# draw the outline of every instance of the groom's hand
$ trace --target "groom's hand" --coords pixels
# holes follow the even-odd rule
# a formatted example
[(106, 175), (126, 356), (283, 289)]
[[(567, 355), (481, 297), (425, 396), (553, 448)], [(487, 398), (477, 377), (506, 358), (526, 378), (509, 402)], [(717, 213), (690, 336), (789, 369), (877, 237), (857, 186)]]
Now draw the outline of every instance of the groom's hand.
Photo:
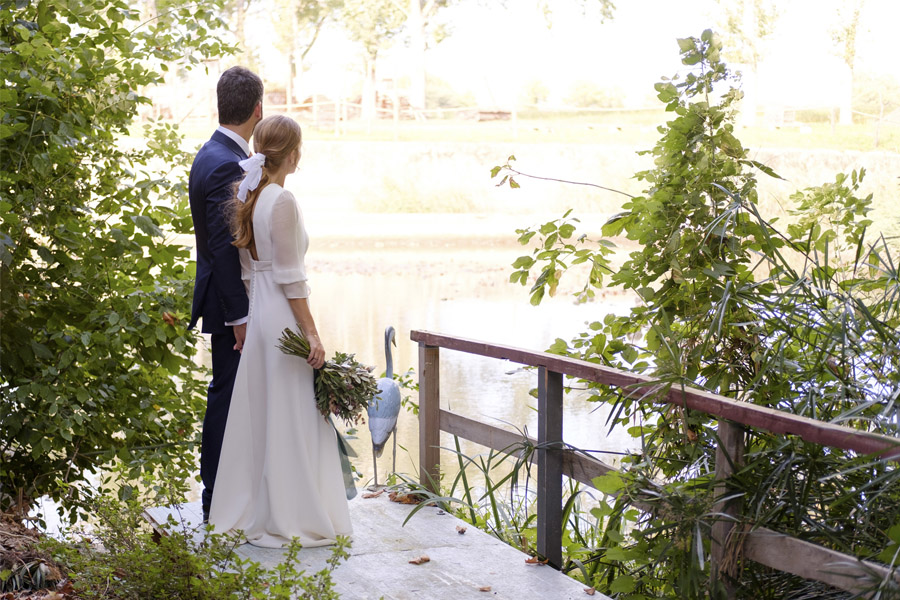
[(245, 322), (242, 324), (233, 326), (233, 331), (236, 342), (233, 349), (238, 351), (242, 351), (246, 335), (246, 330), (247, 326)]

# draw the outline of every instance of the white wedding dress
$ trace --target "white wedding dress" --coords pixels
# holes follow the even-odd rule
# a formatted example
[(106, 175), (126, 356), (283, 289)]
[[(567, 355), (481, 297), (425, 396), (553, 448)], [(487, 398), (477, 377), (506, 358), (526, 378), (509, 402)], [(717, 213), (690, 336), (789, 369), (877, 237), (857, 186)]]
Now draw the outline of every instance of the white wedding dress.
[(282, 353), (276, 346), (284, 327), (298, 329), (287, 298), (303, 298), (309, 295), (304, 264), (308, 241), (299, 206), (293, 195), (277, 184), (269, 184), (260, 192), (252, 219), (258, 261), (253, 261), (248, 250), (240, 249), (244, 281), (249, 281), (249, 321), (231, 401), (209, 517), (216, 531), (240, 530), (248, 542), (256, 546), (278, 548), (298, 537), (305, 548), (333, 543), (337, 535), (350, 535), (352, 531), (336, 435), (333, 426), (319, 414), (314, 400), (313, 370), (304, 359)]

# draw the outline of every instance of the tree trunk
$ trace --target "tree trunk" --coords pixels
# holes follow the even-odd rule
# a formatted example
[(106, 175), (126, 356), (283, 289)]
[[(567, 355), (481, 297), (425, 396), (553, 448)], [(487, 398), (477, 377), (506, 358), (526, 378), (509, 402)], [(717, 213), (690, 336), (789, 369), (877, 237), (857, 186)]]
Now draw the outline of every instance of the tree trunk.
[(238, 47), (242, 49), (245, 47), (245, 17), (246, 19), (245, 11), (244, 0), (237, 0), (236, 23), (235, 33)]
[(414, 110), (420, 111), (425, 109), (425, 91), (426, 87), (425, 54), (426, 47), (425, 36), (425, 23), (422, 9), (421, 0), (410, 0), (409, 5), (408, 23), (410, 34), (410, 50), (411, 54), (409, 103)]
[(288, 46), (288, 69), (286, 85), (286, 111), (290, 112), (294, 103), (294, 80), (296, 73), (296, 42), (297, 32), (296, 11), (290, 9), (289, 14), (290, 22)]
[(369, 130), (375, 117), (376, 108), (375, 87), (375, 65), (376, 57), (372, 55), (367, 55), (365, 61), (365, 78), (363, 84), (362, 107), (362, 116)]
[(288, 52), (288, 74), (286, 84), (286, 111), (290, 112), (294, 103), (294, 86), (293, 88), (295, 69), (295, 60), (293, 47)]

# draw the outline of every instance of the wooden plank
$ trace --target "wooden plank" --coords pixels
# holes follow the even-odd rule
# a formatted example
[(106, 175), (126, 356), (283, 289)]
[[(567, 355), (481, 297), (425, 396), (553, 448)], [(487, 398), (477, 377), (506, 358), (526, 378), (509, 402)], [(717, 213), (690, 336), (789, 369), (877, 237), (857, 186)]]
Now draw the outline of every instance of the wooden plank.
[[(440, 413), (441, 430), (493, 449), (508, 453), (518, 453), (525, 444), (537, 445), (537, 439), (516, 432), (512, 432), (442, 409)], [(563, 453), (562, 474), (587, 485), (593, 486), (592, 480), (617, 469), (599, 460), (572, 449), (565, 449)]]
[[(727, 556), (729, 536), (740, 518), (741, 497), (718, 501), (713, 508), (718, 515), (711, 528), (711, 564), (710, 575), (713, 582), (719, 581), (725, 586), (727, 599), (735, 598), (736, 592), (733, 581), (737, 573), (737, 561)], [(714, 492), (716, 498), (726, 498), (732, 490), (727, 481), (744, 461), (744, 431), (741, 426), (726, 420), (720, 420), (718, 424), (718, 443), (716, 451), (715, 476), (717, 483)]]
[[(524, 437), (519, 433), (509, 431), (442, 409), (440, 413), (441, 430), (495, 450), (508, 453), (517, 453), (526, 443), (536, 446), (538, 442), (534, 437)], [(568, 477), (594, 488), (593, 479), (611, 472), (621, 473), (616, 468), (579, 451), (567, 448), (563, 450), (562, 473)], [(651, 510), (650, 504), (634, 500), (631, 505), (643, 510)]]
[[(787, 572), (805, 578), (819, 581), (843, 590), (855, 593), (862, 592), (876, 580), (888, 580), (891, 576), (890, 568), (868, 561), (861, 561), (857, 557), (845, 554), (765, 528), (758, 528), (745, 534), (743, 549), (744, 557), (774, 569)], [(895, 574), (894, 579), (900, 585), (900, 578)]]
[(440, 367), (439, 348), (420, 343), (419, 348), (419, 446), (420, 484), (435, 493), (439, 493), (440, 476)]
[[(728, 398), (693, 388), (673, 388), (663, 396), (655, 395), (654, 400), (666, 402), (775, 433), (796, 436), (810, 442), (854, 451), (866, 455), (874, 455), (893, 460), (900, 458), (900, 440), (880, 434), (862, 431)], [(662, 386), (659, 382), (647, 376), (619, 370), (581, 360), (508, 346), (455, 337), (426, 331), (414, 330), (410, 336), (412, 340), (434, 346), (541, 367), (570, 376), (620, 387), (633, 398), (647, 397)]]
[(562, 510), (563, 420), (563, 375), (540, 366), (538, 377), (538, 437), (537, 460), (538, 469), (537, 478), (537, 552), (546, 558), (551, 566), (558, 569), (562, 567)]
[(465, 417), (456, 413), (440, 409), (440, 429), (449, 433), (474, 442), (483, 446), (509, 454), (515, 453), (522, 449), (525, 444), (537, 445), (537, 440), (519, 433), (509, 431)]

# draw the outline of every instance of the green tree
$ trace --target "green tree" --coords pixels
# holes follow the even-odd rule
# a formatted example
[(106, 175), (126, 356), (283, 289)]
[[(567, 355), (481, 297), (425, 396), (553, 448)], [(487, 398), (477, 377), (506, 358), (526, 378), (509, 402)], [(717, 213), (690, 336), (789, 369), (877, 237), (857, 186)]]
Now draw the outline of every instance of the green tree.
[(572, 85), (566, 98), (565, 102), (572, 106), (584, 108), (617, 108), (623, 106), (622, 95), (622, 91), (619, 89), (602, 88), (593, 82), (587, 81), (578, 81)]
[(538, 106), (543, 103), (546, 102), (549, 97), (550, 92), (545, 83), (537, 79), (533, 79), (525, 85), (520, 97), (525, 104)]
[(221, 9), (221, 13), (228, 24), (228, 29), (233, 35), (236, 48), (243, 53), (241, 56), (241, 64), (246, 67), (254, 71), (258, 70), (258, 58), (254, 52), (249, 50), (250, 46), (247, 44), (246, 29), (247, 15), (254, 0), (224, 0), (220, 3)]
[(427, 106), (434, 108), (456, 108), (475, 105), (475, 100), (471, 93), (467, 92), (462, 93), (458, 91), (449, 83), (435, 76), (428, 76), (427, 81), (428, 85), (427, 90)]
[(343, 0), (275, 0), (275, 9), (272, 14), (276, 36), (275, 47), (287, 56), (286, 103), (293, 103), (295, 95), (294, 84), (298, 71), (302, 74), (306, 57), (315, 45), (322, 30), (328, 22), (335, 19), (343, 6)]
[[(896, 398), (900, 386), (900, 276), (886, 240), (869, 233), (871, 196), (860, 196), (861, 170), (791, 196), (792, 220), (785, 228), (765, 219), (757, 207), (757, 175), (778, 176), (753, 159), (733, 134), (734, 107), (741, 94), (735, 87), (721, 93), (730, 80), (718, 38), (708, 30), (701, 37), (679, 40), (683, 63), (692, 70), (683, 78), (657, 83), (658, 96), (672, 115), (652, 151), (654, 168), (635, 175), (648, 186), (640, 196), (630, 198), (601, 229), (607, 238), (624, 237), (638, 245), (621, 266), (611, 265), (612, 239), (592, 241), (578, 234), (578, 220), (570, 214), (536, 228), (520, 230), (520, 242), (534, 246), (533, 253), (517, 259), (511, 281), (531, 284), (533, 304), (553, 294), (570, 265), (585, 264), (590, 268), (580, 297), (588, 301), (605, 282), (634, 292), (640, 303), (627, 314), (603, 316), (571, 341), (557, 339), (550, 351), (624, 369), (653, 374), (663, 391), (686, 384), (740, 400), (873, 432), (897, 435)], [(592, 384), (594, 401), (611, 403), (614, 421), (642, 439), (642, 451), (629, 459), (631, 468), (625, 496), (637, 497), (653, 507), (641, 514), (622, 500), (597, 509), (606, 524), (608, 542), (590, 560), (593, 581), (603, 592), (631, 592), (642, 597), (718, 598), (722, 591), (709, 583), (708, 556), (718, 497), (712, 476), (717, 444), (715, 425), (707, 416), (633, 397), (624, 390)], [(900, 519), (900, 472), (882, 461), (752, 429), (746, 432), (746, 463), (731, 480), (743, 503), (748, 526), (764, 526), (863, 558), (898, 564), (894, 526)], [(822, 589), (795, 577), (746, 563), (741, 570), (722, 568), (744, 598), (812, 597)], [(494, 169), (516, 188), (521, 174), (509, 166)], [(891, 590), (892, 581), (872, 581), (873, 589)]]
[[(856, 72), (856, 58), (860, 28), (865, 0), (854, 0), (850, 2), (840, 2), (835, 12), (838, 24), (832, 31), (832, 37), (839, 55), (847, 66), (850, 74), (850, 88), (845, 95), (846, 99), (840, 107), (840, 123), (845, 124), (852, 124), (851, 98)], [(876, 148), (877, 146), (877, 132), (876, 134)]]
[[(408, 0), (404, 13), (409, 39), (409, 46), (412, 52), (412, 66), (409, 74), (411, 86), (409, 97), (411, 108), (421, 110), (426, 108), (426, 75), (425, 56), (429, 38), (429, 26), (433, 25), (437, 14), (440, 10), (451, 5), (454, 0)], [(435, 39), (440, 40), (444, 33), (440, 33)], [(443, 30), (439, 27), (431, 27), (439, 32)]]
[[(754, 86), (764, 46), (774, 32), (781, 13), (779, 3), (774, 0), (717, 0), (723, 11), (721, 27), (726, 60), (744, 64), (754, 78)], [(743, 116), (746, 122), (751, 125), (755, 124), (757, 107), (756, 92), (752, 87), (743, 101)]]
[(856, 66), (856, 57), (860, 24), (865, 0), (854, 0), (850, 2), (842, 2), (836, 10), (836, 16), (839, 23), (832, 31), (832, 38), (838, 50), (839, 54), (852, 73)]
[(863, 115), (874, 120), (874, 147), (879, 147), (881, 129), (884, 119), (900, 108), (900, 83), (896, 78), (886, 75), (875, 76), (868, 74), (862, 74), (854, 78), (853, 107)]
[[(194, 275), (188, 248), (176, 238), (192, 232), (186, 194), (188, 156), (174, 127), (156, 123), (145, 125), (140, 139), (129, 137), (139, 105), (148, 101), (135, 91), (159, 82), (170, 64), (192, 64), (230, 50), (208, 33), (220, 27), (216, 3), (194, 4), (172, 0), (148, 23), (125, 0), (84, 0), (69, 3), (18, 0), (0, 5), (0, 64), (5, 82), (0, 94), (0, 356), (0, 509), (26, 511), (37, 497), (48, 495), (75, 509), (88, 507), (91, 486), (72, 486), (119, 460), (135, 474), (167, 468), (185, 477), (195, 468), (192, 454), (204, 401), (195, 356), (196, 335), (186, 330)], [(102, 492), (108, 481), (93, 482)]]
[(400, 31), (403, 24), (403, 13), (392, 0), (344, 0), (344, 8), (343, 23), (351, 39), (362, 46), (363, 52), (365, 75), (363, 83), (362, 106), (363, 117), (367, 120), (375, 118), (375, 64), (379, 53), (389, 45)]
[(748, 65), (755, 71), (762, 56), (762, 46), (773, 34), (780, 15), (778, 3), (773, 0), (718, 0), (723, 12), (723, 47), (727, 49), (725, 57), (733, 62), (737, 62)]
[[(447, 28), (438, 22), (438, 13), (454, 4), (454, 0), (408, 0), (407, 7), (403, 10), (405, 18), (405, 27), (409, 36), (409, 47), (413, 55), (410, 75), (410, 105), (415, 109), (424, 109), (426, 105), (426, 62), (425, 57), (429, 39), (437, 43), (448, 35)], [(615, 7), (612, 0), (571, 0), (586, 13), (598, 11), (601, 21), (612, 19)], [(549, 0), (537, 0), (537, 9), (542, 12), (549, 26), (552, 22), (553, 8)]]

